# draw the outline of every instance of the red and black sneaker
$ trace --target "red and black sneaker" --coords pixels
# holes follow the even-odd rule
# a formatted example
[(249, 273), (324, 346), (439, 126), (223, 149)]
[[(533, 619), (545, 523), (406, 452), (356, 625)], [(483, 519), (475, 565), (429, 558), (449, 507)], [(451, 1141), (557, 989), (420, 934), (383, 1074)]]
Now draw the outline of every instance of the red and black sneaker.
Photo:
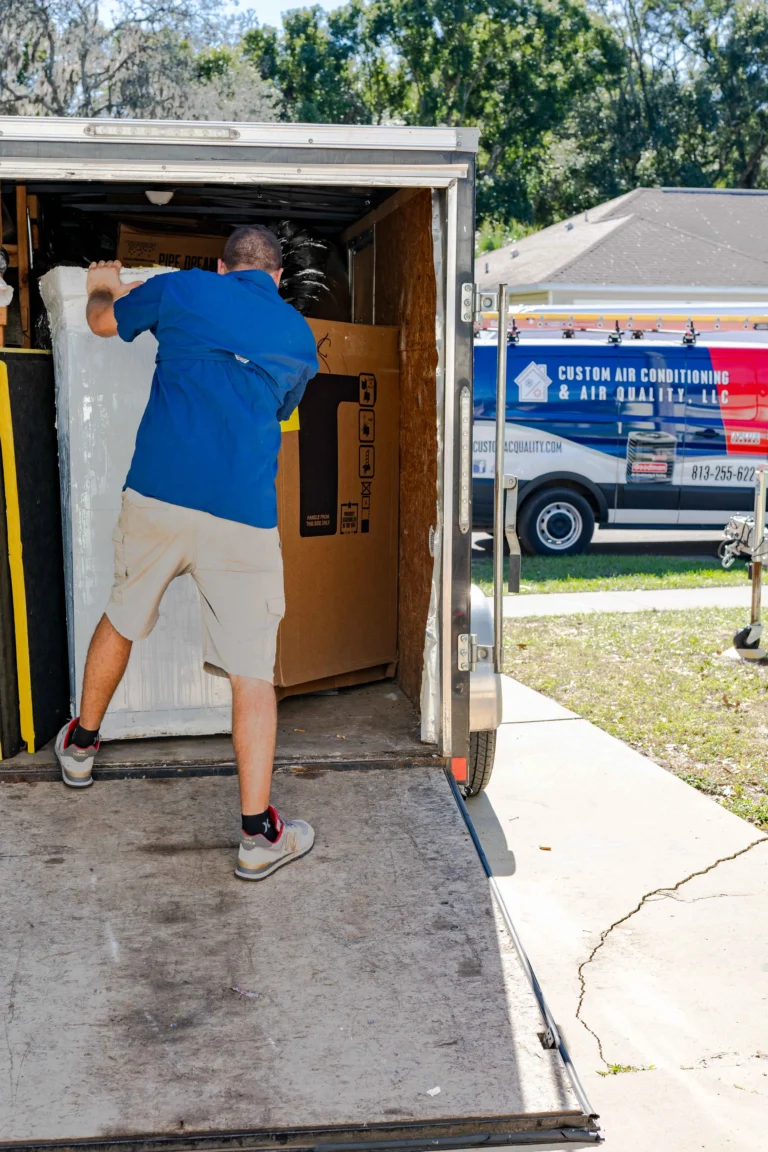
[(274, 842), (269, 841), (266, 836), (259, 834), (251, 836), (243, 831), (234, 875), (245, 880), (262, 880), (282, 866), (308, 853), (313, 846), (315, 836), (313, 828), (307, 822), (296, 820), (283, 820), (271, 805), (269, 811), (272, 822), (278, 830), (278, 836)]
[(92, 770), (93, 762), (100, 746), (99, 740), (89, 747), (81, 748), (72, 743), (72, 736), (80, 718), (76, 717), (61, 729), (55, 741), (55, 754), (60, 766), (63, 781), (67, 786), (80, 788), (89, 786), (93, 783)]

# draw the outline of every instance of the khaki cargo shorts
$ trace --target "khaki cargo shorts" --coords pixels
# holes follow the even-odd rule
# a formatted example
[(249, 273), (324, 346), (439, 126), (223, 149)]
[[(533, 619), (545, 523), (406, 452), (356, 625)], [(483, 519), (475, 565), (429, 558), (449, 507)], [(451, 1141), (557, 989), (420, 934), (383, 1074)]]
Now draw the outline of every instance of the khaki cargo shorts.
[(190, 573), (198, 587), (202, 612), (205, 670), (216, 675), (235, 675), (273, 681), (278, 626), (285, 610), (282, 557), (278, 529), (260, 529), (147, 497), (128, 489), (124, 492), (121, 513), (113, 534), (115, 579), (106, 613), (116, 630), (128, 640), (145, 639), (156, 625), (161, 599), (172, 579)]

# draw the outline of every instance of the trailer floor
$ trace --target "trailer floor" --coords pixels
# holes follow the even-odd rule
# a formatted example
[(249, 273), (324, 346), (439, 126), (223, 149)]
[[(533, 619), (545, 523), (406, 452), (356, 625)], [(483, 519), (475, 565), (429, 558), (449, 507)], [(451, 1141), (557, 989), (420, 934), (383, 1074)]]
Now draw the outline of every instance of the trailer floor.
[(308, 818), (318, 831), (314, 852), (260, 884), (241, 883), (232, 876), (240, 821), (236, 779), (227, 776), (106, 781), (80, 793), (49, 782), (5, 784), (0, 790), (2, 928), (0, 978), (4, 1033), (0, 1049), (0, 1145), (50, 1141), (107, 1141), (140, 1136), (190, 1138), (195, 1134), (286, 1132), (336, 1127), (343, 1131), (387, 1124), (398, 1133), (417, 1123), (450, 1132), (531, 1130), (584, 1123), (557, 1053), (540, 1046), (541, 1018), (516, 954), (494, 914), (482, 869), (441, 769), (423, 766), (402, 770), (284, 772), (275, 779), (275, 802), (284, 812)]
[[(373, 684), (341, 689), (336, 692), (289, 697), (279, 703), (275, 767), (298, 766), (435, 762), (437, 748), (421, 743), (419, 713), (393, 680)], [(231, 737), (227, 735), (119, 740), (103, 743), (94, 772), (95, 779), (154, 775), (231, 774), (236, 769)], [(0, 763), (0, 781), (60, 779), (52, 741), (33, 755), (23, 752)]]

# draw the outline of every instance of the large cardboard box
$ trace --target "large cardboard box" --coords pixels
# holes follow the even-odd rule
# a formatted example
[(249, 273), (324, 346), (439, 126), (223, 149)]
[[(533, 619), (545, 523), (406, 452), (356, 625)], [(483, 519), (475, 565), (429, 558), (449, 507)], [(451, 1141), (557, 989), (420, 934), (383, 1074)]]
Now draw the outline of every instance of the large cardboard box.
[(200, 268), (216, 271), (218, 258), (221, 257), (226, 240), (223, 236), (172, 233), (144, 230), (121, 222), (118, 232), (117, 257), (126, 267), (151, 267), (156, 266), (180, 269)]
[(310, 321), (317, 343), (321, 371), (309, 384), (295, 416), (284, 426), (277, 485), (280, 530), (285, 573), (286, 613), (279, 632), (275, 680), (283, 695), (312, 686), (330, 688), (392, 675), (397, 652), (399, 329), (314, 320)]

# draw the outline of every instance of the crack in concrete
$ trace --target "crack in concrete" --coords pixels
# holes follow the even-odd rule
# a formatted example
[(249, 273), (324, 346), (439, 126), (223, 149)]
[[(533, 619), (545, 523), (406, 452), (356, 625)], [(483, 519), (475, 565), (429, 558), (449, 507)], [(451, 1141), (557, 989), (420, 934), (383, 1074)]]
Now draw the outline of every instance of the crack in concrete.
[(612, 1067), (604, 1055), (602, 1041), (596, 1032), (591, 1028), (582, 1015), (582, 1011), (586, 990), (585, 968), (592, 963), (610, 935), (615, 929), (635, 916), (652, 897), (659, 896), (674, 898), (673, 894), (690, 881), (709, 873), (722, 864), (736, 859), (750, 851), (757, 846), (768, 842), (768, 836), (762, 836), (732, 854), (719, 858), (704, 868), (690, 873), (672, 886), (657, 888), (645, 894), (634, 908), (601, 932), (598, 942), (584, 961), (579, 965), (578, 972), (580, 991), (575, 1017), (593, 1037), (596, 1042), (600, 1059), (606, 1067)]

